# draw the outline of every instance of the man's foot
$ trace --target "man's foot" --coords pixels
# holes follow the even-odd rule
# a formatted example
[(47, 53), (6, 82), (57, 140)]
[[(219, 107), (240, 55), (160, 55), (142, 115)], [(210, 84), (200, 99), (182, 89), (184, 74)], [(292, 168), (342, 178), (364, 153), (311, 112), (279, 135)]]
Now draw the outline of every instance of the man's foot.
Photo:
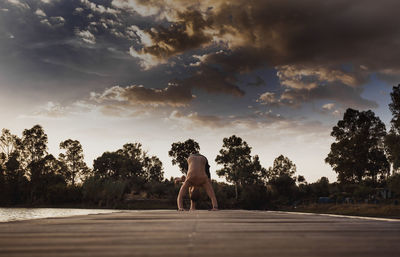
[(178, 211), (185, 211), (185, 209), (183, 208), (179, 208)]
[(216, 207), (215, 207), (210, 210), (211, 211), (216, 211), (220, 210)]

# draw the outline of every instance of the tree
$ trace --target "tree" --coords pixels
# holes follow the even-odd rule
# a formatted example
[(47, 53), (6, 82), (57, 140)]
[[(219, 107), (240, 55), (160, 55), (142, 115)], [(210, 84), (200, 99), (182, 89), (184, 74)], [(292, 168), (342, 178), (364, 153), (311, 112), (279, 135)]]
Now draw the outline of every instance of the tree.
[(394, 86), (391, 94), (391, 98), (392, 102), (389, 105), (389, 109), (391, 110), (393, 117), (391, 121), (391, 128), (388, 134), (385, 138), (385, 144), (388, 157), (389, 161), (393, 164), (393, 170), (400, 170), (400, 83), (398, 86)]
[(171, 145), (171, 149), (168, 153), (171, 158), (172, 156), (172, 164), (174, 165), (178, 164), (178, 165), (180, 169), (183, 174), (187, 174), (188, 167), (187, 164), (187, 159), (190, 155), (191, 154), (197, 153), (200, 151), (200, 147), (198, 143), (192, 139), (189, 139), (184, 142), (178, 142), (174, 143)]
[(293, 177), (296, 172), (296, 166), (289, 158), (282, 155), (281, 155), (274, 159), (274, 161), (273, 166), (268, 169), (267, 173), (267, 177), (269, 180), (280, 177), (284, 175), (286, 175), (291, 178), (293, 178)]
[(69, 139), (60, 143), (60, 149), (65, 149), (65, 154), (63, 153), (59, 154), (59, 160), (65, 164), (65, 176), (68, 182), (74, 186), (77, 178), (80, 178), (89, 173), (89, 169), (84, 160), (83, 150), (80, 142), (76, 140)]
[(26, 190), (26, 185), (27, 181), (24, 175), (24, 171), (21, 166), (19, 147), (20, 147), (20, 139), (16, 136), (10, 133), (9, 129), (2, 129), (2, 133), (0, 137), (0, 190), (2, 195), (3, 201), (6, 201), (10, 203), (19, 203), (23, 201), (24, 196), (24, 190)]
[(321, 177), (321, 178), (317, 180), (317, 182), (311, 184), (311, 186), (312, 190), (316, 197), (328, 197), (330, 193), (329, 188), (329, 179), (326, 177)]
[(36, 125), (30, 129), (25, 129), (22, 136), (21, 140), (20, 149), (21, 154), (20, 156), (21, 164), (26, 173), (26, 175), (30, 180), (30, 200), (33, 202), (39, 199), (41, 196), (43, 185), (42, 181), (41, 181), (44, 170), (45, 157), (47, 156), (47, 148), (48, 138), (43, 129), (40, 125)]
[(130, 172), (128, 164), (128, 159), (120, 154), (116, 152), (104, 152), (101, 156), (95, 159), (93, 163), (94, 175), (97, 175), (102, 178), (109, 178), (117, 180), (118, 179), (125, 179), (130, 177)]
[(0, 137), (0, 153), (2, 153), (4, 158), (3, 159), (7, 160), (11, 154), (12, 154), (17, 150), (18, 146), (20, 143), (20, 139), (15, 135), (11, 134), (9, 130), (7, 129), (2, 129), (2, 133)]
[[(278, 193), (280, 200), (280, 202), (285, 201), (291, 200), (295, 194), (296, 184), (296, 179), (295, 175), (296, 171), (296, 166), (289, 158), (282, 155), (279, 155), (274, 161), (272, 167), (268, 168), (266, 176), (268, 180), (268, 184), (272, 185)], [(304, 177), (299, 180), (303, 181)]]
[(23, 134), (21, 141), (21, 158), (25, 167), (34, 162), (40, 161), (42, 159), (47, 155), (47, 148), (48, 138), (43, 129), (40, 125), (36, 125), (30, 129), (24, 129)]
[(251, 155), (251, 147), (244, 141), (239, 137), (232, 135), (231, 137), (223, 139), (223, 144), (222, 148), (217, 156), (215, 160), (218, 164), (222, 164), (223, 168), (217, 171), (217, 175), (221, 177), (225, 177), (226, 181), (233, 183), (235, 187), (235, 195), (236, 201), (238, 198), (238, 188), (246, 184), (254, 184), (260, 181), (260, 177), (265, 173), (265, 169), (261, 165), (259, 161), (259, 157), (257, 155), (252, 158)]
[(115, 180), (133, 180), (139, 183), (158, 181), (157, 182), (163, 181), (163, 173), (162, 162), (155, 156), (148, 156), (147, 152), (143, 151), (141, 143), (130, 143), (124, 145), (122, 148), (114, 152), (106, 152), (94, 160), (94, 171), (95, 175), (98, 175), (103, 178), (111, 178)]
[(150, 156), (152, 157), (145, 156), (144, 161), (144, 165), (146, 180), (148, 182), (160, 182), (164, 179), (164, 174), (161, 160), (158, 157), (154, 156)]
[(336, 140), (331, 146), (331, 150), (325, 161), (330, 164), (338, 175), (339, 182), (361, 182), (364, 177), (369, 177), (376, 181), (379, 175), (384, 176), (390, 171), (390, 167), (385, 155), (384, 150), (383, 140), (386, 134), (385, 124), (371, 111), (360, 111), (349, 108), (345, 113), (343, 119), (339, 121), (337, 125), (333, 127), (331, 134)]

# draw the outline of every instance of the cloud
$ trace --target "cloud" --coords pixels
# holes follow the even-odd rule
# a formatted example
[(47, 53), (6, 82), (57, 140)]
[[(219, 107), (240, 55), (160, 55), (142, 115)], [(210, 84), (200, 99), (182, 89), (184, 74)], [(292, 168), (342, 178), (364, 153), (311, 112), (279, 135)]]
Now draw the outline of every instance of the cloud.
[(60, 103), (56, 103), (49, 101), (45, 106), (41, 107), (39, 111), (37, 111), (33, 112), (32, 116), (40, 116), (54, 118), (59, 118), (65, 116), (67, 112), (66, 108), (59, 104)]
[(198, 127), (221, 128), (229, 128), (252, 129), (258, 129), (262, 127), (267, 127), (278, 123), (285, 122), (286, 119), (282, 117), (278, 114), (274, 114), (270, 111), (266, 112), (259, 111), (255, 111), (253, 115), (235, 116), (236, 115), (229, 116), (215, 115), (205, 114), (201, 114), (197, 112), (189, 112), (185, 113), (174, 109), (171, 113), (168, 119), (173, 121), (178, 122), (183, 126), (188, 129), (194, 129)]
[(322, 105), (321, 109), (321, 113), (324, 114), (329, 114), (337, 117), (341, 115), (342, 114), (342, 110), (339, 110), (342, 108), (337, 109), (336, 104), (334, 103), (328, 103), (323, 105)]
[(22, 2), (19, 0), (4, 0), (13, 6), (16, 7), (23, 9), (30, 9), (29, 5), (26, 5), (28, 4)]
[(85, 42), (90, 44), (94, 44), (96, 43), (96, 39), (94, 35), (89, 31), (87, 30), (81, 30), (77, 29), (75, 32), (75, 35), (79, 37), (79, 38)]
[(114, 101), (118, 105), (124, 104), (130, 106), (141, 105), (156, 106), (162, 106), (183, 107), (188, 105), (195, 97), (191, 92), (190, 88), (185, 87), (174, 84), (169, 84), (165, 89), (146, 88), (141, 85), (133, 85), (125, 87), (115, 86), (107, 89), (101, 94), (96, 93), (92, 93), (91, 99), (99, 103)]
[(116, 15), (120, 13), (120, 10), (115, 9), (108, 7), (102, 6), (104, 5), (94, 3), (88, 0), (80, 0), (80, 3), (88, 9), (89, 9), (94, 12), (101, 14), (109, 14)]
[[(199, 12), (194, 10), (195, 11), (189, 11), (177, 14), (179, 21), (167, 27), (161, 26), (149, 29), (143, 32), (141, 30), (137, 30), (141, 39), (143, 47), (137, 50), (131, 48), (131, 55), (142, 60), (143, 66), (147, 69), (160, 63), (162, 63), (170, 57), (184, 52), (187, 50), (198, 48), (210, 43), (212, 39), (212, 36), (206, 32), (206, 28), (210, 25), (211, 21), (204, 19), (203, 15)], [(149, 62), (149, 56), (152, 56), (151, 62)], [(146, 37), (146, 41), (142, 39)]]
[(273, 106), (289, 106), (296, 107), (300, 106), (304, 103), (319, 100), (327, 100), (334, 101), (341, 104), (346, 107), (351, 107), (365, 109), (378, 107), (376, 102), (360, 97), (363, 90), (361, 85), (367, 81), (368, 73), (360, 68), (353, 68), (353, 71), (349, 72), (339, 69), (333, 67), (329, 68), (317, 66), (294, 66), (286, 65), (277, 67), (277, 76), (283, 89), (280, 94), (266, 92), (260, 96), (256, 101), (262, 104)]
[(220, 72), (217, 68), (213, 68), (208, 66), (201, 66), (200, 68), (191, 74), (191, 76), (185, 79), (177, 80), (173, 81), (186, 87), (197, 88), (201, 89), (209, 93), (220, 94), (225, 94), (232, 95), (238, 97), (244, 96), (245, 92), (236, 85), (237, 80), (235, 76), (232, 74)]
[(38, 8), (35, 12), (36, 15), (40, 17), (46, 17), (47, 16), (45, 12), (43, 10), (39, 9)]
[(271, 92), (266, 92), (262, 94), (261, 94), (259, 98), (255, 101), (265, 105), (275, 105), (279, 103), (279, 100), (277, 98), (275, 93)]
[[(178, 1), (124, 1), (125, 4), (142, 8), (141, 15), (156, 15), (160, 18), (165, 17), (169, 23), (146, 30), (150, 39), (141, 49), (130, 52), (134, 57), (141, 58), (143, 67), (148, 69), (165, 62), (171, 57), (212, 45), (217, 45), (226, 51), (208, 54), (201, 62), (192, 63), (190, 67), (198, 67), (202, 73), (208, 67), (220, 67), (219, 72), (226, 74), (246, 73), (267, 65), (278, 69), (278, 76), (282, 86), (288, 89), (283, 98), (287, 103), (297, 105), (303, 101), (311, 101), (321, 98), (334, 99), (334, 85), (338, 85), (338, 90), (351, 93), (341, 102), (366, 108), (376, 107), (376, 103), (363, 99), (359, 94), (363, 91), (357, 88), (368, 80), (368, 74), (394, 68), (398, 69), (400, 65), (392, 56), (400, 56), (400, 27), (396, 25), (400, 20), (396, 11), (400, 6), (398, 1), (390, 0), (380, 3), (371, 0), (363, 1), (330, 0), (323, 2), (317, 0), (295, 1), (282, 1), (276, 0), (256, 1), (234, 0), (229, 2), (223, 1), (194, 1), (191, 5)], [(357, 71), (346, 71), (343, 64), (351, 64)], [(296, 94), (300, 99), (292, 99)], [(302, 94), (311, 93), (311, 97)], [(214, 68), (208, 70), (214, 72)]]

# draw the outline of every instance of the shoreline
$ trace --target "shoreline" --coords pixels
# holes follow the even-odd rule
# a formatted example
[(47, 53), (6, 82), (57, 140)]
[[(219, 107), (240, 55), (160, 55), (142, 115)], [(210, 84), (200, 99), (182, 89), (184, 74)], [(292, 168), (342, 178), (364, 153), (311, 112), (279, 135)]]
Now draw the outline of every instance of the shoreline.
[[(381, 218), (400, 219), (400, 206), (396, 205), (388, 205), (384, 204), (380, 205), (372, 204), (311, 204), (309, 205), (300, 205), (295, 207), (295, 208), (287, 206), (281, 206), (277, 208), (273, 208), (259, 211), (268, 211), (297, 212), (313, 214), (340, 215), (352, 217), (366, 217)], [(105, 211), (105, 213), (123, 211), (133, 211), (172, 210), (176, 210), (176, 207), (171, 205), (166, 208), (160, 208), (160, 206), (131, 205), (117, 206), (117, 208), (107, 207), (101, 207), (93, 205), (83, 205), (81, 204), (77, 205), (72, 204), (68, 205), (27, 205), (5, 206), (0, 206), (0, 209), (26, 209), (39, 210), (43, 209), (64, 210), (72, 210), (76, 212), (84, 211), (88, 211), (91, 213), (73, 214), (71, 215), (85, 215), (97, 213), (101, 213), (101, 211)], [(37, 218), (56, 217), (62, 217), (62, 215), (58, 216), (43, 216)], [(28, 218), (24, 219), (17, 219), (20, 220), (24, 220), (35, 219), (33, 218)], [(228, 210), (242, 210), (240, 209), (225, 209)], [(13, 220), (1, 221), (0, 222), (8, 222)], [(203, 211), (201, 208), (199, 211)]]
[(400, 205), (381, 204), (383, 205), (377, 204), (311, 204), (309, 205), (301, 205), (294, 207), (296, 208), (284, 207), (278, 208), (279, 211), (292, 212), (298, 212), (320, 214), (324, 214), (341, 215), (353, 217), (355, 216), (368, 217), (383, 218), (400, 219)]

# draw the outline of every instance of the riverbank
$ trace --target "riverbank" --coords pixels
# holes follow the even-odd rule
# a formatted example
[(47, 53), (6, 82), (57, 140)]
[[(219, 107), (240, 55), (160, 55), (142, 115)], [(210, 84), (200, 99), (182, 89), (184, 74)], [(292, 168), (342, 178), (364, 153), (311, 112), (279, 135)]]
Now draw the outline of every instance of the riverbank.
[(132, 200), (128, 202), (124, 202), (112, 204), (102, 203), (98, 204), (82, 203), (76, 203), (54, 204), (28, 204), (8, 205), (4, 205), (0, 206), (0, 208), (64, 208), (87, 209), (108, 209), (112, 210), (114, 209), (137, 210), (170, 209), (176, 209), (176, 202), (174, 198), (173, 200), (167, 199), (145, 199), (143, 200)]
[(359, 204), (313, 204), (309, 205), (299, 205), (294, 208), (292, 207), (282, 207), (278, 210), (293, 212), (317, 213), (322, 214), (335, 214), (340, 215), (361, 216), (370, 217), (393, 218), (400, 219), (400, 207), (399, 205)]

